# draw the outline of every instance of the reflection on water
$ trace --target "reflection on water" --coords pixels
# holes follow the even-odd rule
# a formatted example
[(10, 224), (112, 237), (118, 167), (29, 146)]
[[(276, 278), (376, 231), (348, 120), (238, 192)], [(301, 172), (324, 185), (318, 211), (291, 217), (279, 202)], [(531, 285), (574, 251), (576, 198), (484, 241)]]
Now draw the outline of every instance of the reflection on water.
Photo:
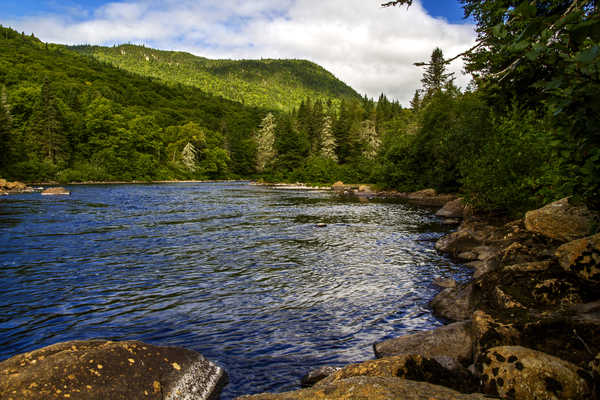
[(176, 345), (194, 349), (227, 368), (231, 382), (222, 396), (226, 399), (240, 394), (296, 389), (299, 377), (313, 367), (345, 363), (372, 358), (371, 344), (380, 339), (431, 328), (440, 324), (425, 306), (437, 291), (431, 283), (434, 276), (443, 275), (465, 280), (467, 272), (436, 253), (432, 242), (442, 234), (443, 227), (428, 212), (400, 204), (351, 201), (327, 192), (294, 192), (251, 186), (242, 183), (198, 184), (84, 186), (71, 187), (71, 197), (41, 198), (37, 193), (0, 198), (0, 359), (60, 341), (91, 338), (135, 339), (161, 345)]

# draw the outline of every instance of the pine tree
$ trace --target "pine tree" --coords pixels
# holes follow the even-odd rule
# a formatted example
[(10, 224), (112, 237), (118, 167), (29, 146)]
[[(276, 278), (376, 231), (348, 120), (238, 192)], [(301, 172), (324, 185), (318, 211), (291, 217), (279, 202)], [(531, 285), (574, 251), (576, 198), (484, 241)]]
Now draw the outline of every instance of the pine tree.
[(262, 121), (256, 136), (257, 147), (256, 168), (257, 172), (264, 172), (265, 168), (275, 159), (275, 150), (274, 146), (275, 142), (275, 137), (276, 123), (275, 118), (272, 113), (268, 113)]
[(335, 138), (333, 134), (332, 125), (332, 118), (328, 115), (323, 118), (323, 125), (320, 134), (320, 155), (326, 158), (328, 158), (336, 162), (338, 161), (336, 153), (336, 142)]
[(375, 123), (371, 120), (366, 120), (361, 123), (360, 136), (364, 144), (363, 156), (368, 159), (374, 159), (377, 154), (381, 144), (381, 141), (377, 132)]
[(188, 142), (182, 151), (181, 155), (183, 163), (188, 170), (192, 172), (196, 170), (196, 159), (197, 151), (192, 143)]
[(423, 88), (426, 97), (429, 97), (436, 92), (441, 91), (453, 74), (454, 73), (446, 73), (446, 66), (442, 50), (440, 48), (436, 48), (432, 53), (430, 61), (421, 81), (423, 84)]
[(61, 114), (59, 109), (54, 91), (48, 79), (45, 79), (41, 89), (41, 94), (39, 106), (34, 119), (34, 125), (33, 129), (37, 136), (40, 145), (44, 156), (47, 160), (54, 164), (65, 155), (67, 142), (65, 135), (62, 131)]
[(3, 85), (0, 91), (0, 168), (6, 165), (8, 161), (8, 156), (10, 153), (10, 141), (11, 139), (10, 134), (12, 127), (12, 117), (10, 111), (10, 107), (7, 100), (7, 96), (6, 87)]
[(421, 105), (422, 100), (420, 95), (422, 90), (416, 89), (413, 97), (411, 101), (410, 102), (410, 106), (413, 111), (418, 111)]

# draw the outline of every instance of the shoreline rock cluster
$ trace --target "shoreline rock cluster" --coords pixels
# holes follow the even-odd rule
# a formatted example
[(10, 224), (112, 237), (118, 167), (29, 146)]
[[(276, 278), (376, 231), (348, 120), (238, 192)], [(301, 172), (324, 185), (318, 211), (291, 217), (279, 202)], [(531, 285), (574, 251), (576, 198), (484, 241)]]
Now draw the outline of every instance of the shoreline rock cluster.
[(62, 187), (53, 187), (45, 189), (40, 187), (34, 188), (27, 185), (19, 181), (11, 182), (4, 179), (0, 178), (0, 196), (8, 195), (13, 194), (28, 193), (41, 192), (42, 195), (70, 195), (70, 192), (66, 189)]
[[(301, 384), (304, 388), (292, 392), (241, 396), (237, 400), (367, 399), (479, 399), (494, 398), (528, 400), (547, 399), (600, 400), (600, 215), (566, 198), (529, 212), (521, 219), (505, 223), (493, 223), (477, 218), (460, 198), (427, 190), (413, 193), (375, 192), (366, 186), (353, 188), (339, 183), (332, 188), (341, 193), (398, 198), (413, 204), (439, 208), (437, 215), (459, 225), (457, 230), (439, 239), (435, 246), (437, 250), (463, 262), (474, 270), (473, 279), (459, 285), (450, 278), (441, 277), (434, 282), (444, 289), (429, 303), (434, 314), (449, 323), (433, 330), (398, 337), (373, 344), (376, 359), (341, 367), (323, 367), (308, 374)], [(161, 348), (138, 342), (81, 341), (59, 344), (0, 361), (0, 392), (11, 398), (62, 398), (96, 398), (217, 399), (227, 378), (224, 371), (198, 354), (184, 349)]]

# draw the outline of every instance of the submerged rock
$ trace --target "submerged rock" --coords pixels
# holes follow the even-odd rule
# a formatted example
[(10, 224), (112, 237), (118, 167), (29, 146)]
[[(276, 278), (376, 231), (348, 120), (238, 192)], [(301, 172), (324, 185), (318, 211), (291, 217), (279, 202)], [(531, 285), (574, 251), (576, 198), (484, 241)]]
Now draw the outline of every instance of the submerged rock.
[(70, 191), (69, 191), (62, 187), (52, 187), (54, 188), (49, 188), (45, 190), (40, 194), (44, 195), (70, 195)]
[(370, 377), (360, 376), (345, 379), (329, 384), (318, 384), (312, 388), (283, 393), (273, 394), (269, 393), (238, 397), (237, 400), (315, 400), (319, 399), (326, 400), (384, 400), (395, 399), (410, 400), (429, 400), (433, 399), (456, 400), (485, 400), (485, 396), (481, 394), (462, 394), (451, 389), (429, 383), (412, 381), (396, 377)]
[(591, 392), (589, 384), (582, 376), (585, 372), (573, 364), (547, 354), (534, 350), (518, 346), (501, 346), (489, 349), (479, 358), (477, 365), (486, 393), (499, 395), (503, 398), (526, 400), (549, 399), (559, 399), (582, 400), (591, 398)]
[(227, 382), (227, 375), (224, 370), (207, 360), (197, 352), (180, 348), (152, 346), (138, 341), (113, 342), (104, 340), (89, 340), (87, 341), (74, 341), (52, 345), (35, 351), (15, 356), (0, 363), (0, 391), (3, 395), (2, 399), (26, 400), (55, 398), (96, 400), (113, 399), (177, 399), (214, 400), (218, 399), (221, 389)]
[(565, 242), (571, 241), (591, 235), (598, 221), (598, 214), (591, 212), (585, 205), (575, 205), (570, 202), (569, 198), (565, 198), (558, 201), (551, 203), (540, 209), (527, 212), (525, 218), (525, 225), (526, 229), (532, 232), (538, 233), (553, 239)]
[(567, 243), (561, 246), (557, 250), (556, 255), (562, 268), (566, 271), (574, 274), (587, 281), (594, 283), (600, 283), (600, 233), (596, 235)]
[(392, 356), (417, 354), (429, 358), (446, 357), (468, 365), (472, 359), (472, 352), (473, 340), (470, 321), (466, 321), (439, 327), (433, 330), (421, 332), (387, 340), (374, 344), (374, 351), (377, 358)]

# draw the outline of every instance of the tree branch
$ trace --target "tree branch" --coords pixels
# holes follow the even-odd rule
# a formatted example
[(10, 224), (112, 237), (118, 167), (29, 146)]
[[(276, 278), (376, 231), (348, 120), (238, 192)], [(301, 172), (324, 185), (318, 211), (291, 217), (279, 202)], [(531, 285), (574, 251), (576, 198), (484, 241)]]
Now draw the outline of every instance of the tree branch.
[(412, 5), (412, 1), (414, 0), (394, 0), (396, 1), (391, 1), (384, 3), (381, 4), (382, 7), (387, 7), (399, 5), (407, 5), (407, 7), (410, 7)]

